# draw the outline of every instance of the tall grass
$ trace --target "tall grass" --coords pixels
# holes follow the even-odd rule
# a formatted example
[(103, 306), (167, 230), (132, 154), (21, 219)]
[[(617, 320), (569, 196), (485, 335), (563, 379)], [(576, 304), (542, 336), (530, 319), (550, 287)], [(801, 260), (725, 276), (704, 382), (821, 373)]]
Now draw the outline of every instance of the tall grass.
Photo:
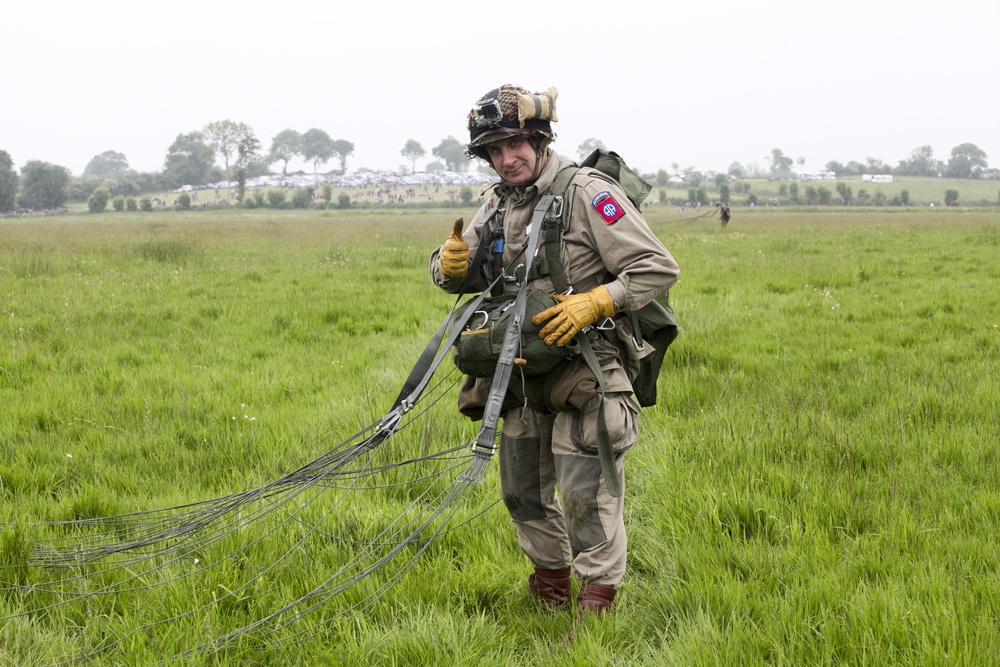
[[(727, 228), (653, 207), (649, 222), (682, 264), (682, 277), (670, 296), (683, 328), (660, 379), (660, 404), (643, 412), (640, 443), (626, 460), (630, 565), (614, 614), (577, 630), (568, 644), (569, 616), (540, 612), (524, 590), (527, 572), (491, 473), (458, 518), (463, 525), (439, 538), (398, 586), (363, 613), (333, 616), (382, 580), (375, 576), (329, 609), (330, 623), (314, 638), (261, 651), (239, 644), (182, 664), (822, 665), (827, 664), (990, 664), (998, 653), (1000, 472), (995, 450), (1000, 437), (1000, 301), (996, 258), (1000, 225), (993, 211), (739, 211)], [(37, 522), (79, 519), (188, 503), (252, 487), (294, 469), (385, 413), (424, 344), (454, 301), (429, 285), (426, 256), (447, 234), (454, 211), (403, 215), (246, 211), (0, 222), (0, 499), (5, 526), (0, 537), (0, 580), (39, 584), (47, 574), (24, 566)], [(168, 657), (259, 618), (323, 580), (348, 553), (336, 539), (289, 557), (252, 587), (233, 593), (240, 578), (277, 560), (303, 529), (292, 526), (267, 536), (251, 527), (199, 555), (221, 565), (175, 584), (14, 617), (0, 623), (0, 657), (12, 664), (46, 664), (93, 649), (109, 638), (128, 638), (91, 663), (145, 665)], [(328, 534), (365, 540), (407, 507), (414, 491), (392, 485), (357, 494), (324, 524)], [(426, 425), (392, 444), (416, 455), (466, 441), (475, 428), (443, 403)], [(35, 608), (57, 599), (47, 592), (0, 591), (0, 616)], [(165, 625), (158, 620), (195, 608), (199, 612)], [(197, 566), (189, 559), (173, 566), (175, 574)], [(221, 559), (252, 542), (238, 560)]]

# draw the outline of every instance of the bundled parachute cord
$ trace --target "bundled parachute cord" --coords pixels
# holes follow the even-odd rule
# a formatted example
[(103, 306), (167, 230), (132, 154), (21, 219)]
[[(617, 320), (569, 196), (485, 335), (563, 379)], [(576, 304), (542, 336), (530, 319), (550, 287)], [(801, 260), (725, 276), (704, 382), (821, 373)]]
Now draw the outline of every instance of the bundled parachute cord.
[[(47, 523), (51, 527), (83, 527), (108, 528), (112, 538), (109, 542), (105, 535), (60, 539), (37, 542), (33, 551), (32, 564), (73, 567), (118, 553), (145, 549), (154, 545), (188, 537), (249, 505), (278, 497), (275, 503), (282, 504), (288, 500), (279, 496), (287, 489), (301, 490), (340, 476), (342, 467), (364, 453), (379, 446), (398, 429), (404, 413), (415, 404), (443, 357), (443, 352), (425, 372), (426, 376), (408, 393), (405, 403), (399, 399), (385, 417), (355, 435), (351, 444), (344, 443), (296, 470), (264, 486), (215, 499), (172, 508), (92, 519)], [(146, 551), (139, 559), (163, 555), (182, 547), (179, 543), (157, 551)], [(270, 512), (274, 507), (269, 503), (238, 523), (241, 525)], [(120, 536), (132, 532), (140, 534), (128, 541), (122, 541)], [(183, 549), (200, 548), (204, 544), (187, 542)], [(437, 401), (446, 394), (440, 390)], [(447, 352), (450, 343), (442, 349)]]
[[(263, 648), (265, 640), (268, 646), (274, 647), (290, 640), (275, 641), (273, 635), (276, 631), (301, 621), (304, 616), (315, 611), (358, 582), (380, 569), (411, 544), (422, 544), (399, 569), (377, 588), (374, 593), (328, 617), (324, 622), (299, 631), (293, 636), (301, 636), (306, 633), (318, 634), (322, 627), (349, 613), (368, 608), (374, 604), (410, 569), (431, 544), (434, 538), (445, 532), (445, 527), (460, 507), (459, 501), (473, 484), (459, 480), (433, 498), (427, 498), (428, 490), (412, 501), (407, 510), (418, 508), (423, 500), (425, 506), (413, 517), (405, 519), (405, 512), (395, 519), (373, 540), (364, 543), (362, 551), (339, 568), (336, 572), (306, 594), (266, 616), (238, 629), (172, 657), (188, 658), (197, 653), (219, 650), (234, 645), (237, 640), (259, 629), (268, 629), (268, 637), (250, 648)], [(204, 612), (227, 598), (236, 597), (278, 566), (280, 559), (225, 595), (197, 608), (141, 626), (98, 647), (91, 655), (111, 649), (135, 635), (159, 625)], [(335, 504), (317, 521), (307, 525), (306, 532), (283, 556), (294, 552), (319, 530), (318, 526), (335, 510)], [(430, 535), (420, 536), (438, 518), (442, 522)], [(457, 460), (440, 477), (462, 465)]]
[[(77, 521), (55, 522), (46, 525), (54, 527), (65, 526), (108, 527), (113, 541), (105, 541), (105, 536), (95, 536), (92, 542), (67, 538), (56, 540), (55, 546), (48, 546), (43, 542), (36, 544), (32, 558), (33, 563), (49, 566), (63, 565), (74, 566), (123, 552), (140, 550), (159, 544), (188, 537), (252, 504), (267, 501), (263, 507), (252, 513), (250, 518), (237, 521), (238, 525), (252, 521), (254, 517), (268, 513), (275, 504), (282, 504), (291, 499), (283, 495), (286, 490), (297, 492), (303, 491), (382, 442), (388, 436), (386, 429), (395, 426), (389, 423), (371, 436), (350, 447), (335, 450), (336, 456), (329, 453), (294, 472), (264, 486), (215, 499), (169, 509)], [(125, 531), (145, 529), (144, 533), (126, 542), (114, 539)], [(167, 554), (177, 549), (180, 545), (167, 545), (161, 551), (143, 552), (142, 558)], [(222, 523), (221, 528), (225, 529), (228, 524)]]
[[(438, 537), (487, 512), (497, 501), (455, 524), (472, 490), (481, 482), (496, 449), (501, 406), (514, 368), (524, 314), (526, 289), (524, 280), (518, 292), (478, 436), (471, 442), (397, 462), (383, 445), (401, 429), (414, 426), (458, 384), (454, 369), (432, 385), (430, 381), (476, 307), (467, 308), (465, 316), (448, 328), (448, 316), (426, 347), (387, 414), (302, 467), (259, 487), (209, 500), (168, 508), (96, 518), (31, 525), (49, 531), (81, 530), (85, 533), (33, 540), (28, 566), (41, 568), (53, 575), (61, 569), (66, 573), (43, 582), (8, 582), (6, 572), (25, 565), (0, 566), (0, 590), (52, 596), (55, 600), (1, 618), (7, 620), (79, 602), (95, 596), (138, 594), (205, 573), (247, 553), (259, 554), (275, 534), (297, 534), (249, 576), (203, 605), (132, 628), (126, 633), (104, 639), (61, 665), (114, 649), (134, 636), (148, 634), (153, 627), (205, 613), (227, 600), (237, 600), (270, 575), (275, 577), (301, 557), (311, 539), (350, 545), (354, 553), (335, 572), (305, 594), (250, 623), (176, 655), (185, 656), (246, 644), (257, 632), (268, 632), (255, 646), (291, 646), (308, 640), (346, 614), (373, 606), (407, 573)], [(343, 537), (325, 527), (333, 524), (355, 491), (412, 486), (418, 482), (425, 487), (397, 517), (371, 538)], [(561, 199), (547, 194), (536, 206), (524, 260), (526, 273), (537, 250), (541, 221), (561, 205)], [(384, 575), (373, 592), (336, 610), (327, 609), (330, 602), (380, 569)], [(391, 478), (402, 468), (430, 465), (439, 469), (403, 480)], [(217, 559), (206, 555), (227, 545), (226, 540), (237, 540), (239, 544)], [(322, 620), (306, 626), (305, 617), (322, 608)], [(476, 298), (484, 301), (502, 274)], [(392, 573), (382, 570), (391, 561), (399, 565)], [(248, 536), (243, 530), (252, 525), (261, 526)], [(384, 483), (376, 482), (378, 476), (390, 476)]]
[(686, 216), (682, 218), (675, 220), (668, 221), (674, 223), (685, 222), (692, 222), (704, 218), (708, 217), (712, 217), (718, 214), (718, 209), (713, 208), (708, 210), (704, 213), (699, 215), (690, 216)]
[[(419, 517), (404, 521), (399, 517), (375, 539), (364, 543), (364, 551), (341, 567), (336, 574), (302, 598), (284, 607), (280, 611), (221, 638), (206, 643), (196, 649), (200, 651), (214, 650), (266, 624), (275, 622), (281, 614), (309, 602), (309, 609), (296, 611), (283, 625), (300, 620), (305, 614), (326, 602), (383, 566), (394, 556), (409, 545), (421, 541), (425, 543), (398, 572), (370, 596), (339, 613), (338, 617), (360, 607), (364, 608), (373, 604), (408, 570), (436, 537), (444, 532), (446, 524), (437, 527), (432, 534), (422, 538), (420, 534), (435, 519), (450, 520), (459, 507), (447, 508), (462, 499), (469, 484), (458, 483), (455, 490), (429, 500), (440, 504), (435, 508), (420, 510), (426, 518), (420, 524), (416, 524)], [(307, 524), (307, 532), (275, 562), (238, 587), (202, 606), (143, 626), (94, 648), (87, 655), (93, 655), (113, 648), (137, 633), (147, 631), (154, 626), (174, 621), (203, 612), (229, 598), (235, 598), (248, 589), (257, 581), (278, 567), (282, 559), (301, 548), (305, 542), (336, 509), (335, 504), (318, 520)], [(439, 474), (438, 479), (461, 466), (463, 460), (456, 458), (448, 469)], [(429, 492), (425, 492), (411, 503), (409, 510), (426, 500)], [(256, 540), (245, 547), (250, 548), (256, 544)], [(453, 449), (447, 452), (453, 458)], [(365, 565), (365, 559), (372, 561)], [(300, 514), (301, 509), (292, 514)]]
[[(229, 646), (242, 637), (266, 626), (269, 632), (266, 644), (271, 647), (289, 646), (320, 634), (323, 629), (348, 613), (365, 610), (375, 604), (406, 574), (444, 530), (460, 507), (468, 490), (478, 483), (463, 475), (424, 505), (417, 515), (383, 532), (381, 539), (367, 543), (365, 550), (308, 593), (263, 618), (179, 655), (184, 658), (206, 650), (217, 650)], [(373, 593), (319, 623), (276, 640), (273, 634), (300, 621), (301, 617), (324, 607), (334, 598), (388, 563), (404, 550), (415, 544), (419, 545), (400, 568), (379, 585)], [(366, 560), (370, 561), (358, 571), (351, 571), (350, 567)], [(424, 535), (435, 521), (439, 522), (436, 528)], [(381, 554), (377, 547), (392, 545)], [(410, 507), (416, 506), (416, 499)]]
[[(392, 463), (374, 470), (356, 469), (343, 470), (342, 466), (371, 449), (374, 439), (369, 437), (361, 442), (364, 447), (333, 450), (337, 455), (328, 454), (264, 487), (171, 509), (142, 512), (103, 518), (49, 523), (49, 527), (106, 527), (112, 534), (109, 542), (106, 533), (90, 538), (79, 536), (50, 540), (55, 546), (48, 545), (45, 540), (36, 542), (31, 562), (49, 568), (61, 567), (76, 568), (84, 564), (91, 565), (89, 573), (62, 579), (62, 583), (135, 565), (139, 562), (180, 552), (177, 558), (182, 558), (206, 547), (223, 537), (286, 504), (313, 485), (330, 486), (329, 480), (372, 475), (386, 469), (410, 464), (419, 460)], [(120, 556), (113, 566), (95, 570), (93, 563), (113, 555)], [(145, 535), (126, 542), (120, 540), (121, 533), (145, 528)], [(255, 503), (263, 503), (248, 515), (233, 519), (235, 512)], [(431, 406), (444, 397), (455, 381), (447, 385), (444, 380), (438, 385), (441, 389)], [(87, 596), (126, 590), (120, 585), (113, 590), (88, 591)], [(215, 531), (209, 536), (200, 535), (204, 529), (214, 523)], [(332, 471), (317, 464), (324, 462), (337, 468)], [(125, 552), (137, 552), (134, 557), (128, 558)], [(463, 449), (465, 445), (445, 451), (450, 452)], [(147, 548), (155, 545), (164, 545), (154, 550)], [(287, 496), (288, 489), (297, 492)], [(413, 415), (409, 421), (414, 421), (418, 415)]]

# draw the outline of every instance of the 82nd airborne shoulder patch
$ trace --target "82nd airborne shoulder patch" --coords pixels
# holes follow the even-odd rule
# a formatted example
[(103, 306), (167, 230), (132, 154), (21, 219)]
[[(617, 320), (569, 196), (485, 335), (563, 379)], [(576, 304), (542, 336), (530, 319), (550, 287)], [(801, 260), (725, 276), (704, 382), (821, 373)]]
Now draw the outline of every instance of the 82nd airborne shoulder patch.
[(625, 214), (625, 210), (621, 207), (609, 191), (602, 191), (595, 196), (592, 201), (592, 205), (602, 218), (606, 224), (611, 225), (619, 219)]

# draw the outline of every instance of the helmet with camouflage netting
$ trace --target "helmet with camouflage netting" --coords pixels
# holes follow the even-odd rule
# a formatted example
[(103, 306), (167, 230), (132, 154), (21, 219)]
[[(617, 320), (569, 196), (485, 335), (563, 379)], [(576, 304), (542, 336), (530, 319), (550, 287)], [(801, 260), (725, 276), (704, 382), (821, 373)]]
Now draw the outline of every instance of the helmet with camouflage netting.
[(468, 114), (468, 125), (470, 140), (466, 152), (469, 157), (477, 156), (488, 161), (485, 145), (514, 136), (528, 136), (550, 141), (555, 138), (551, 123), (557, 121), (555, 104), (558, 93), (554, 86), (541, 93), (530, 93), (526, 89), (510, 84), (505, 84), (488, 92), (478, 100)]

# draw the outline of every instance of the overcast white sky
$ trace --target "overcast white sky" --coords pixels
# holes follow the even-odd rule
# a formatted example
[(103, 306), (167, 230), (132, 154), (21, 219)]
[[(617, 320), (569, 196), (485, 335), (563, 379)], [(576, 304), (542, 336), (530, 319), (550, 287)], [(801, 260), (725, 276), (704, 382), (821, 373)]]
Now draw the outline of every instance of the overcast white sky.
[(725, 171), (733, 161), (765, 167), (774, 147), (816, 171), (829, 162), (878, 158), (893, 166), (919, 146), (930, 145), (937, 159), (948, 161), (952, 147), (970, 141), (986, 152), (991, 167), (1000, 166), (1000, 0), (842, 0), (814, 3), (779, 0), (691, 0), (681, 3), (654, 0), (427, 0), (419, 4), (402, 0), (200, 0), (36, 0), (15, 2), (3, 10), (0, 44), (4, 63), (0, 86), (0, 148), (10, 154), (17, 169), (35, 159), (63, 165), (79, 176), (91, 158), (109, 149), (125, 154), (133, 170), (158, 172), (174, 138), (224, 118), (250, 125), (266, 150), (280, 130), (319, 128), (356, 146), (347, 168), (394, 169), (410, 163), (399, 155), (407, 139), (417, 139), (428, 152), (449, 135), (466, 142), (465, 114), (481, 93), (508, 81), (536, 91), (555, 85), (559, 90), (556, 150), (573, 158), (586, 138), (598, 138), (644, 172), (678, 165)]

